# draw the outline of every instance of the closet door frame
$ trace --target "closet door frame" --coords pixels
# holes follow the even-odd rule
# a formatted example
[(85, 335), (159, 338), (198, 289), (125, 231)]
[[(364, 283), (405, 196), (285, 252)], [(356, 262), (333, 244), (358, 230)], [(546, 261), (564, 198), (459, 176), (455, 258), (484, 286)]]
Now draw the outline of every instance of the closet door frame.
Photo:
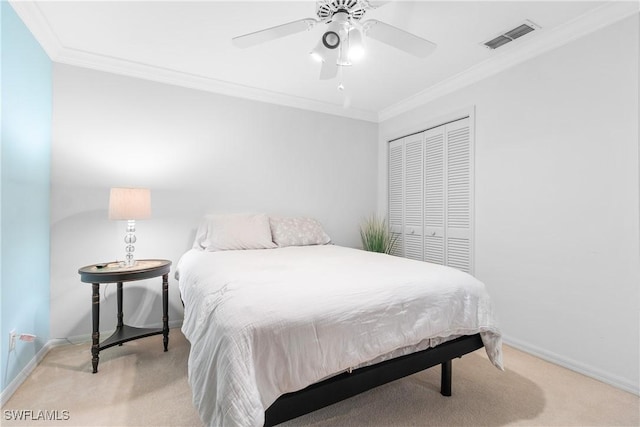
[(475, 149), (475, 105), (471, 105), (423, 120), (415, 121), (411, 124), (389, 132), (381, 136), (381, 142), (384, 143), (384, 161), (386, 166), (384, 169), (385, 175), (381, 181), (385, 187), (381, 193), (384, 198), (381, 205), (386, 213), (387, 220), (388, 222), (389, 194), (389, 190), (388, 186), (389, 180), (388, 172), (389, 168), (389, 151), (390, 143), (410, 135), (420, 133), (436, 127), (468, 117), (469, 119), (469, 147), (471, 159), (470, 164), (470, 182), (469, 182), (471, 194), (470, 203), (470, 235), (471, 239), (469, 263), (469, 270), (472, 275), (475, 275), (476, 241), (476, 218), (475, 211), (476, 201), (475, 182), (476, 168), (475, 164), (476, 160)]

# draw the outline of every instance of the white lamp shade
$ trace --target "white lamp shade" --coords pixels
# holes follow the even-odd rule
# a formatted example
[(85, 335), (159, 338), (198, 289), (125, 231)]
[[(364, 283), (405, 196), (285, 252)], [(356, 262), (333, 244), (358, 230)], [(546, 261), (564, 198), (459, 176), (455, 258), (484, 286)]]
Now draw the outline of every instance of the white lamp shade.
[(351, 61), (356, 61), (362, 58), (365, 52), (363, 38), (360, 29), (353, 27), (349, 32), (349, 47), (348, 56)]
[(149, 218), (151, 214), (150, 190), (141, 188), (111, 188), (109, 203), (109, 220), (132, 220)]

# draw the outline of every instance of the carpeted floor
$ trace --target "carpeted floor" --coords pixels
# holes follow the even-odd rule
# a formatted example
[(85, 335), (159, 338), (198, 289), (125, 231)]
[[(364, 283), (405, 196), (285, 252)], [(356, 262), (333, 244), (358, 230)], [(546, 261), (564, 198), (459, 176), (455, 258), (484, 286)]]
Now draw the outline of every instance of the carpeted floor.
[[(550, 426), (640, 426), (640, 399), (634, 395), (504, 346), (506, 371), (502, 372), (494, 368), (481, 350), (453, 362), (453, 396), (448, 398), (439, 395), (439, 368), (431, 369), (389, 384), (283, 424), (283, 426), (490, 426), (517, 425)], [(155, 336), (127, 343), (121, 347), (113, 347), (102, 352), (98, 374), (91, 374), (90, 347), (89, 343), (57, 347), (52, 350), (2, 409), (2, 425), (115, 426), (202, 426), (201, 422), (191, 402), (191, 393), (186, 379), (189, 344), (178, 329), (171, 329), (169, 352), (162, 352), (162, 336)], [(58, 416), (58, 421), (16, 421), (11, 418), (22, 410), (32, 410), (35, 418), (44, 409)]]

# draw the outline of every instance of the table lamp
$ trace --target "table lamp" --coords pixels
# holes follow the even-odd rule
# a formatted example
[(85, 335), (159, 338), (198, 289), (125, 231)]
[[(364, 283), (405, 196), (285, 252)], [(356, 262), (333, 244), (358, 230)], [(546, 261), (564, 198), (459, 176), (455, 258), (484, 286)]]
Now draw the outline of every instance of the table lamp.
[(127, 266), (134, 266), (136, 263), (134, 259), (135, 244), (136, 240), (135, 233), (135, 220), (149, 218), (151, 213), (150, 194), (150, 190), (141, 188), (111, 188), (110, 192), (109, 207), (109, 220), (128, 220), (127, 233), (124, 238), (126, 255), (124, 260), (120, 265)]

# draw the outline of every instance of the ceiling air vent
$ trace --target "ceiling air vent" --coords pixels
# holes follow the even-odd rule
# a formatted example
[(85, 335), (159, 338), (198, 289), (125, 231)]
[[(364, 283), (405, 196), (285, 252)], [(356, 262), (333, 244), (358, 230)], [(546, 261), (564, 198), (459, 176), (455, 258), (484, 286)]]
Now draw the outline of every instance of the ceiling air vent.
[(532, 22), (527, 20), (522, 24), (510, 30), (504, 32), (488, 41), (483, 43), (483, 45), (491, 49), (495, 49), (514, 40), (527, 34), (535, 30), (541, 28)]

